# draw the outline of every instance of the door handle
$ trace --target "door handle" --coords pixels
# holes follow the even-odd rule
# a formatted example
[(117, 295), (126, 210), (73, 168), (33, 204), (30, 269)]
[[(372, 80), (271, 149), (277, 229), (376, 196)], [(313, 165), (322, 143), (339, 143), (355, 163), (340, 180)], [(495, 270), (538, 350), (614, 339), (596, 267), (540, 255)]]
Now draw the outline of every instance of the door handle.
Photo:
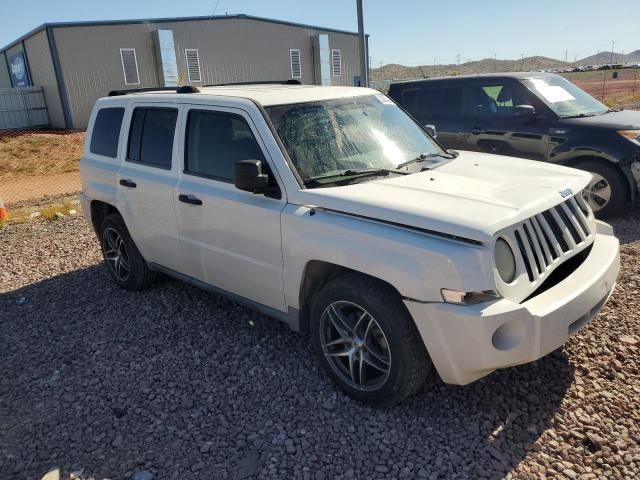
[(480, 127), (473, 127), (472, 130), (472, 134), (476, 135), (486, 133), (486, 131)]
[(138, 185), (134, 182), (128, 179), (121, 179), (119, 182), (120, 185), (130, 188), (136, 188), (137, 186)]
[(193, 196), (182, 194), (180, 194), (178, 198), (180, 202), (186, 203), (192, 205), (202, 205), (202, 201), (199, 199)]

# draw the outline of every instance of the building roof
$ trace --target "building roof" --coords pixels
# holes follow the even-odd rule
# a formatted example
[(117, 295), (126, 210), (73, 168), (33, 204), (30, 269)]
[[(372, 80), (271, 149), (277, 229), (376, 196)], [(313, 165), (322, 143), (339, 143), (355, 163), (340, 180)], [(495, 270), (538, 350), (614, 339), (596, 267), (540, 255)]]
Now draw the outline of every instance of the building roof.
[(161, 18), (133, 19), (94, 21), (58, 22), (45, 23), (32, 30), (10, 43), (0, 49), (0, 53), (16, 45), (39, 32), (47, 28), (75, 27), (119, 25), (128, 24), (163, 23), (193, 21), (243, 19), (266, 22), (284, 25), (352, 35), (357, 35), (357, 32), (348, 31), (306, 24), (299, 23), (243, 14), (238, 14), (234, 15), (197, 16), (183, 17)]
[(113, 97), (121, 99), (130, 96), (134, 97), (143, 96), (152, 96), (156, 99), (168, 99), (175, 100), (176, 95), (223, 97), (231, 97), (249, 99), (265, 107), (270, 106), (319, 101), (333, 99), (354, 97), (368, 95), (380, 94), (380, 92), (371, 88), (304, 85), (284, 85), (256, 84), (258, 85), (198, 87), (199, 93), (191, 93), (179, 94), (162, 91), (138, 93), (133, 92), (129, 95)]

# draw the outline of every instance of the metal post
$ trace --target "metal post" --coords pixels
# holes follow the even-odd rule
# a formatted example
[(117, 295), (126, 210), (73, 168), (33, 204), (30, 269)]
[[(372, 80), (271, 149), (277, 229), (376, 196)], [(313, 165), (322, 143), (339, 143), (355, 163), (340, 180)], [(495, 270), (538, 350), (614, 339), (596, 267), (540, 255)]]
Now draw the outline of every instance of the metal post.
[(361, 86), (365, 87), (369, 86), (368, 72), (367, 65), (367, 55), (364, 28), (363, 13), (362, 0), (357, 0), (358, 31), (359, 41), (360, 58), (361, 82)]

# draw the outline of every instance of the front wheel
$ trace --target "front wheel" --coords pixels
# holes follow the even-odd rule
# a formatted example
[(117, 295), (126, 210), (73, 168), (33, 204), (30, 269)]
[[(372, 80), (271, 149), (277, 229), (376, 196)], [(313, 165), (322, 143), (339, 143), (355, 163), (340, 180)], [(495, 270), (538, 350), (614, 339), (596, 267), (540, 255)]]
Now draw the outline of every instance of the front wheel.
[(319, 360), (328, 374), (343, 391), (355, 399), (368, 403), (385, 405), (397, 403), (417, 391), (424, 382), (431, 365), (426, 349), (413, 321), (397, 293), (382, 282), (357, 274), (349, 274), (333, 280), (323, 287), (313, 302), (311, 314), (311, 335), (314, 349)]
[(627, 199), (627, 185), (622, 173), (618, 168), (603, 161), (597, 161), (590, 160), (577, 163), (575, 167), (593, 174), (592, 180), (582, 193), (583, 197), (598, 218), (606, 218), (621, 213)]

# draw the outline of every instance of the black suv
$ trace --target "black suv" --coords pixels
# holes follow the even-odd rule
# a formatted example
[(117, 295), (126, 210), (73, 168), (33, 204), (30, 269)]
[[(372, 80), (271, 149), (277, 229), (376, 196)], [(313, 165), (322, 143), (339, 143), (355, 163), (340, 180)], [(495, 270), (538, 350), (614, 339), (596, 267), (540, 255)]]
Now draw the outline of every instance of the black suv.
[(435, 125), (439, 141), (447, 148), (477, 151), (514, 156), (562, 164), (593, 172), (593, 180), (584, 193), (585, 198), (600, 218), (620, 212), (627, 202), (633, 200), (640, 185), (640, 112), (611, 110), (559, 75), (532, 72), (445, 77), (396, 83), (390, 85), (389, 96), (402, 106), (422, 124)]

